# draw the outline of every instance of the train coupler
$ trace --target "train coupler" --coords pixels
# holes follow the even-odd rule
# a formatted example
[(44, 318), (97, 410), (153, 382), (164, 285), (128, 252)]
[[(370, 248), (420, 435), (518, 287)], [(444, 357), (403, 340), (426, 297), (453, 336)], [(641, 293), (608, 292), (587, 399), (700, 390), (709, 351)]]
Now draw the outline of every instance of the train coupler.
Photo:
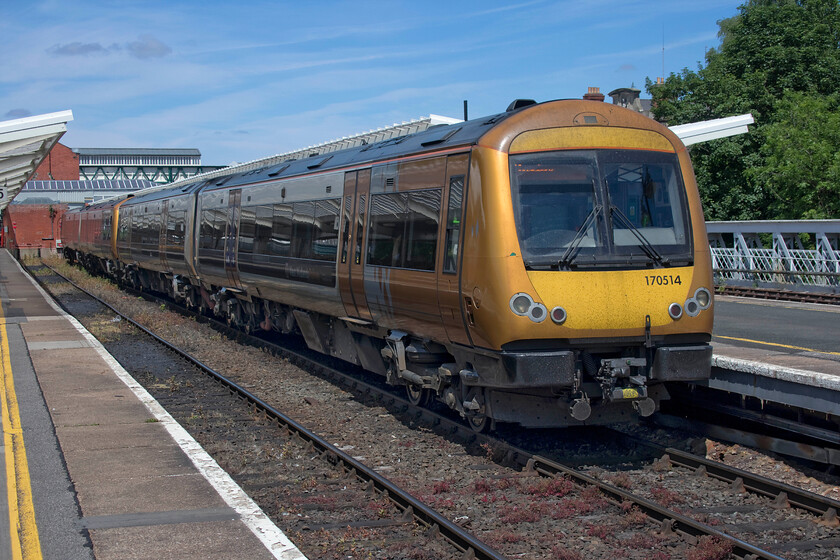
[(606, 401), (612, 402), (631, 401), (633, 406), (642, 417), (650, 416), (656, 409), (656, 402), (649, 397), (644, 373), (647, 368), (648, 363), (645, 358), (636, 358), (625, 357), (621, 358), (602, 359), (598, 377), (600, 379), (603, 392), (603, 396)]

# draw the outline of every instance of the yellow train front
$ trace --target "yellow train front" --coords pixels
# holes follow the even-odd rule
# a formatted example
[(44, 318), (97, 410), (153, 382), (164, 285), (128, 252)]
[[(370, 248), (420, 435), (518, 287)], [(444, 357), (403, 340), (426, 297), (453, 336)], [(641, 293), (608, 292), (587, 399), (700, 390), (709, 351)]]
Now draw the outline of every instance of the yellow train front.
[(662, 382), (704, 379), (710, 375), (713, 290), (710, 258), (703, 215), (689, 158), (682, 143), (669, 129), (632, 111), (604, 103), (563, 101), (524, 107), (482, 136), (473, 148), (465, 220), (461, 286), (470, 343), (475, 349), (472, 367), (460, 373), (461, 382), (475, 389), (465, 403), (476, 415), (531, 426), (555, 426), (626, 421), (652, 414), (667, 394)]

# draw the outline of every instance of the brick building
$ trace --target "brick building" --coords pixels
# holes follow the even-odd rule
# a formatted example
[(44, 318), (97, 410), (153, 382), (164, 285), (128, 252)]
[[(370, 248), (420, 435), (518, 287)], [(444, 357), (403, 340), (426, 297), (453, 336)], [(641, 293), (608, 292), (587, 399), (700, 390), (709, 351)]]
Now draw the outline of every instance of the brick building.
[(56, 239), (60, 240), (60, 226), (62, 217), (69, 207), (65, 204), (13, 204), (8, 206), (4, 212), (4, 224), (7, 229), (5, 244), (6, 248), (13, 250), (19, 249), (23, 253), (33, 252), (43, 248), (52, 250), (56, 249)]
[(69, 180), (80, 180), (79, 156), (74, 151), (61, 143), (57, 143), (50, 151), (42, 162), (37, 168), (34, 175), (28, 180), (32, 181)]

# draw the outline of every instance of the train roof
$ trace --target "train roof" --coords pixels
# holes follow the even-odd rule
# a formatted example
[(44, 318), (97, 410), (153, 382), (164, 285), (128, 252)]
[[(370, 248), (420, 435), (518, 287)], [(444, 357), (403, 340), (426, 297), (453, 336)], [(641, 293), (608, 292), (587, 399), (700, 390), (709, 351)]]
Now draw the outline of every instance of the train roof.
[(202, 180), (184, 185), (164, 185), (143, 190), (134, 195), (131, 201), (125, 203), (128, 205), (143, 203), (175, 196), (191, 194), (213, 181)]
[(472, 145), (491, 128), (514, 113), (518, 108), (491, 116), (452, 124), (435, 125), (423, 131), (328, 153), (319, 154), (316, 147), (307, 158), (284, 161), (256, 169), (212, 178), (201, 186), (207, 190), (225, 189), (233, 186), (308, 174), (403, 157), (439, 151), (451, 147)]

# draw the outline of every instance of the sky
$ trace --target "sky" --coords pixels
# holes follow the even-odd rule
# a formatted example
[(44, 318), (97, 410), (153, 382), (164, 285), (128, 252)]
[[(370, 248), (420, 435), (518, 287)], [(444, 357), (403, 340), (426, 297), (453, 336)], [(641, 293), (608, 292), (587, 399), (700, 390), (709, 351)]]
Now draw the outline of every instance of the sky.
[(253, 160), (433, 114), (463, 118), (463, 102), (467, 99), (470, 119), (500, 113), (516, 98), (543, 100), (580, 97), (593, 85), (605, 94), (617, 88), (634, 86), (646, 94), (644, 80), (699, 67), (707, 49), (719, 46), (717, 21), (736, 15), (743, 0), (516, 1), (370, 0), (343, 1), (155, 0), (142, 1), (1, 0), (0, 9), (0, 121), (71, 109), (74, 117), (60, 142), (72, 148), (197, 148), (205, 165), (222, 165)]

